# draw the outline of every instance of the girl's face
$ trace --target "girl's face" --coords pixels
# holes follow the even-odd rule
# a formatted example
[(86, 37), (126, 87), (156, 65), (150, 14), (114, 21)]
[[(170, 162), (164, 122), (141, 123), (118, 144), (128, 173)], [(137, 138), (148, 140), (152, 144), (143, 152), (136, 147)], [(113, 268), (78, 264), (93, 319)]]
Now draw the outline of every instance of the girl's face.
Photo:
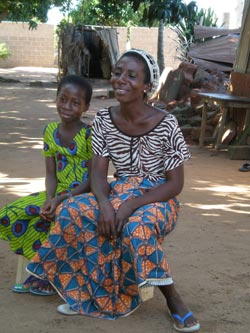
[(140, 99), (143, 99), (144, 93), (145, 91), (149, 91), (151, 84), (149, 83), (144, 84), (145, 76), (145, 71), (144, 64), (138, 59), (132, 56), (123, 56), (118, 62), (115, 67), (110, 81), (112, 85), (115, 95), (116, 99), (120, 102), (129, 102)]
[(81, 119), (82, 113), (87, 111), (89, 107), (89, 104), (86, 104), (85, 99), (85, 91), (77, 85), (76, 85), (69, 83), (62, 86), (57, 96), (56, 103), (57, 110), (60, 117), (62, 121), (66, 122), (70, 122)]

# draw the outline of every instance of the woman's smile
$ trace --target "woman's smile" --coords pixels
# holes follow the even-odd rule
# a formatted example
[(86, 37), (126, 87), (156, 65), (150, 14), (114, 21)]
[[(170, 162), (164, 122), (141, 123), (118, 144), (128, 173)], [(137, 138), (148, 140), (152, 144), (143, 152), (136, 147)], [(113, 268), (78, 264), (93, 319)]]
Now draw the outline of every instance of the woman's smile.
[(119, 88), (115, 88), (115, 92), (119, 95), (124, 95), (128, 93), (129, 91), (126, 89)]

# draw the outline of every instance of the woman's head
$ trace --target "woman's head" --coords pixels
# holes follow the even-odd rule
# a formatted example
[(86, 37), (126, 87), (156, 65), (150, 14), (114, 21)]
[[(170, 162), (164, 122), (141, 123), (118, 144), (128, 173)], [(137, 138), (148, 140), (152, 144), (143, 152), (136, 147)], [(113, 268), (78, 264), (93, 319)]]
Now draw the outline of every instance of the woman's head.
[[(131, 87), (133, 84), (133, 79), (137, 79), (138, 82), (141, 77), (144, 84), (144, 88), (141, 96), (146, 97), (148, 92), (153, 92), (157, 88), (159, 76), (159, 69), (157, 64), (153, 57), (146, 52), (142, 50), (136, 49), (131, 49), (122, 54), (119, 58), (116, 64), (111, 78), (111, 82), (115, 91), (116, 91), (115, 82), (117, 87), (118, 86), (117, 82), (124, 82), (131, 83)], [(134, 64), (136, 62), (137, 66)]]
[(152, 85), (152, 90), (154, 90), (157, 88), (159, 77), (159, 68), (157, 63), (153, 57), (150, 54), (143, 50), (139, 49), (130, 49), (122, 54), (118, 60), (119, 61), (122, 57), (126, 56), (130, 56), (134, 57), (138, 59), (144, 64), (145, 72), (145, 83), (151, 83)]
[(79, 121), (82, 115), (82, 113), (88, 111), (90, 101), (92, 96), (92, 88), (88, 81), (81, 77), (74, 75), (70, 75), (63, 78), (60, 82), (58, 86), (56, 104), (58, 113), (62, 121), (67, 123), (72, 122)]

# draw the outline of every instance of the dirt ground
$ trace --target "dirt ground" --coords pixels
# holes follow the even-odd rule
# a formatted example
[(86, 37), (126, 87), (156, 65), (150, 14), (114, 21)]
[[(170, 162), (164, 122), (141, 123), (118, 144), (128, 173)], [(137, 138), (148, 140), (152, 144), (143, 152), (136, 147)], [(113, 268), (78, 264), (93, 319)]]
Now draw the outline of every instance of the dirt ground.
[[(238, 169), (245, 161), (230, 160), (226, 151), (220, 151), (216, 157), (208, 147), (201, 149), (196, 146), (191, 146), (192, 159), (186, 163), (185, 187), (180, 197), (182, 206), (179, 221), (176, 228), (165, 241), (165, 251), (172, 269), (173, 277), (177, 287), (186, 302), (201, 322), (201, 333), (249, 333), (250, 282), (250, 173), (239, 172)], [(0, 77), (19, 79), (20, 83), (0, 83), (0, 206), (28, 193), (43, 189), (44, 178), (44, 162), (41, 154), (42, 142), (42, 131), (46, 123), (58, 119), (55, 107), (55, 70), (20, 69), (0, 70)], [(57, 313), (56, 308), (62, 302), (59, 296), (41, 297), (29, 294), (21, 295), (12, 292), (11, 287), (15, 282), (17, 258), (9, 249), (8, 243), (1, 240), (0, 263), (0, 332), (36, 333), (115, 332), (155, 333), (174, 332), (162, 296), (156, 288), (154, 298), (142, 304), (140, 308), (129, 317), (112, 321), (108, 321), (80, 316), (67, 317)], [(88, 118), (91, 122), (96, 111), (101, 107), (114, 104), (114, 100), (102, 97), (107, 95), (107, 82), (94, 80), (94, 94)], [(34, 86), (30, 81), (42, 81)]]

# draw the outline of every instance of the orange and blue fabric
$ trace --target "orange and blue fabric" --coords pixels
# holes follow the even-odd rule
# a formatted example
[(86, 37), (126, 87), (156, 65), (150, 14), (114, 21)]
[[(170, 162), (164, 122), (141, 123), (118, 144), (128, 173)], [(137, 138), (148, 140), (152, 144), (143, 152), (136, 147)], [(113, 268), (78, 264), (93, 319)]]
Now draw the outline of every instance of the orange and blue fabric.
[[(109, 240), (97, 234), (98, 205), (92, 193), (76, 196), (65, 201), (58, 207), (55, 225), (47, 239), (27, 267), (28, 271), (35, 276), (48, 279), (60, 295), (70, 306), (72, 310), (84, 315), (108, 319), (115, 319), (121, 316), (125, 316), (134, 311), (141, 304), (140, 285), (164, 285), (172, 283), (171, 273), (161, 245), (166, 235), (173, 230), (176, 225), (179, 207), (176, 197), (166, 202), (159, 202), (146, 205), (135, 211), (123, 229), (122, 234), (118, 240)], [(138, 196), (163, 182), (163, 180), (153, 181), (144, 179), (140, 177), (120, 177), (111, 183), (110, 200), (116, 211), (124, 201), (129, 200), (133, 197)]]

